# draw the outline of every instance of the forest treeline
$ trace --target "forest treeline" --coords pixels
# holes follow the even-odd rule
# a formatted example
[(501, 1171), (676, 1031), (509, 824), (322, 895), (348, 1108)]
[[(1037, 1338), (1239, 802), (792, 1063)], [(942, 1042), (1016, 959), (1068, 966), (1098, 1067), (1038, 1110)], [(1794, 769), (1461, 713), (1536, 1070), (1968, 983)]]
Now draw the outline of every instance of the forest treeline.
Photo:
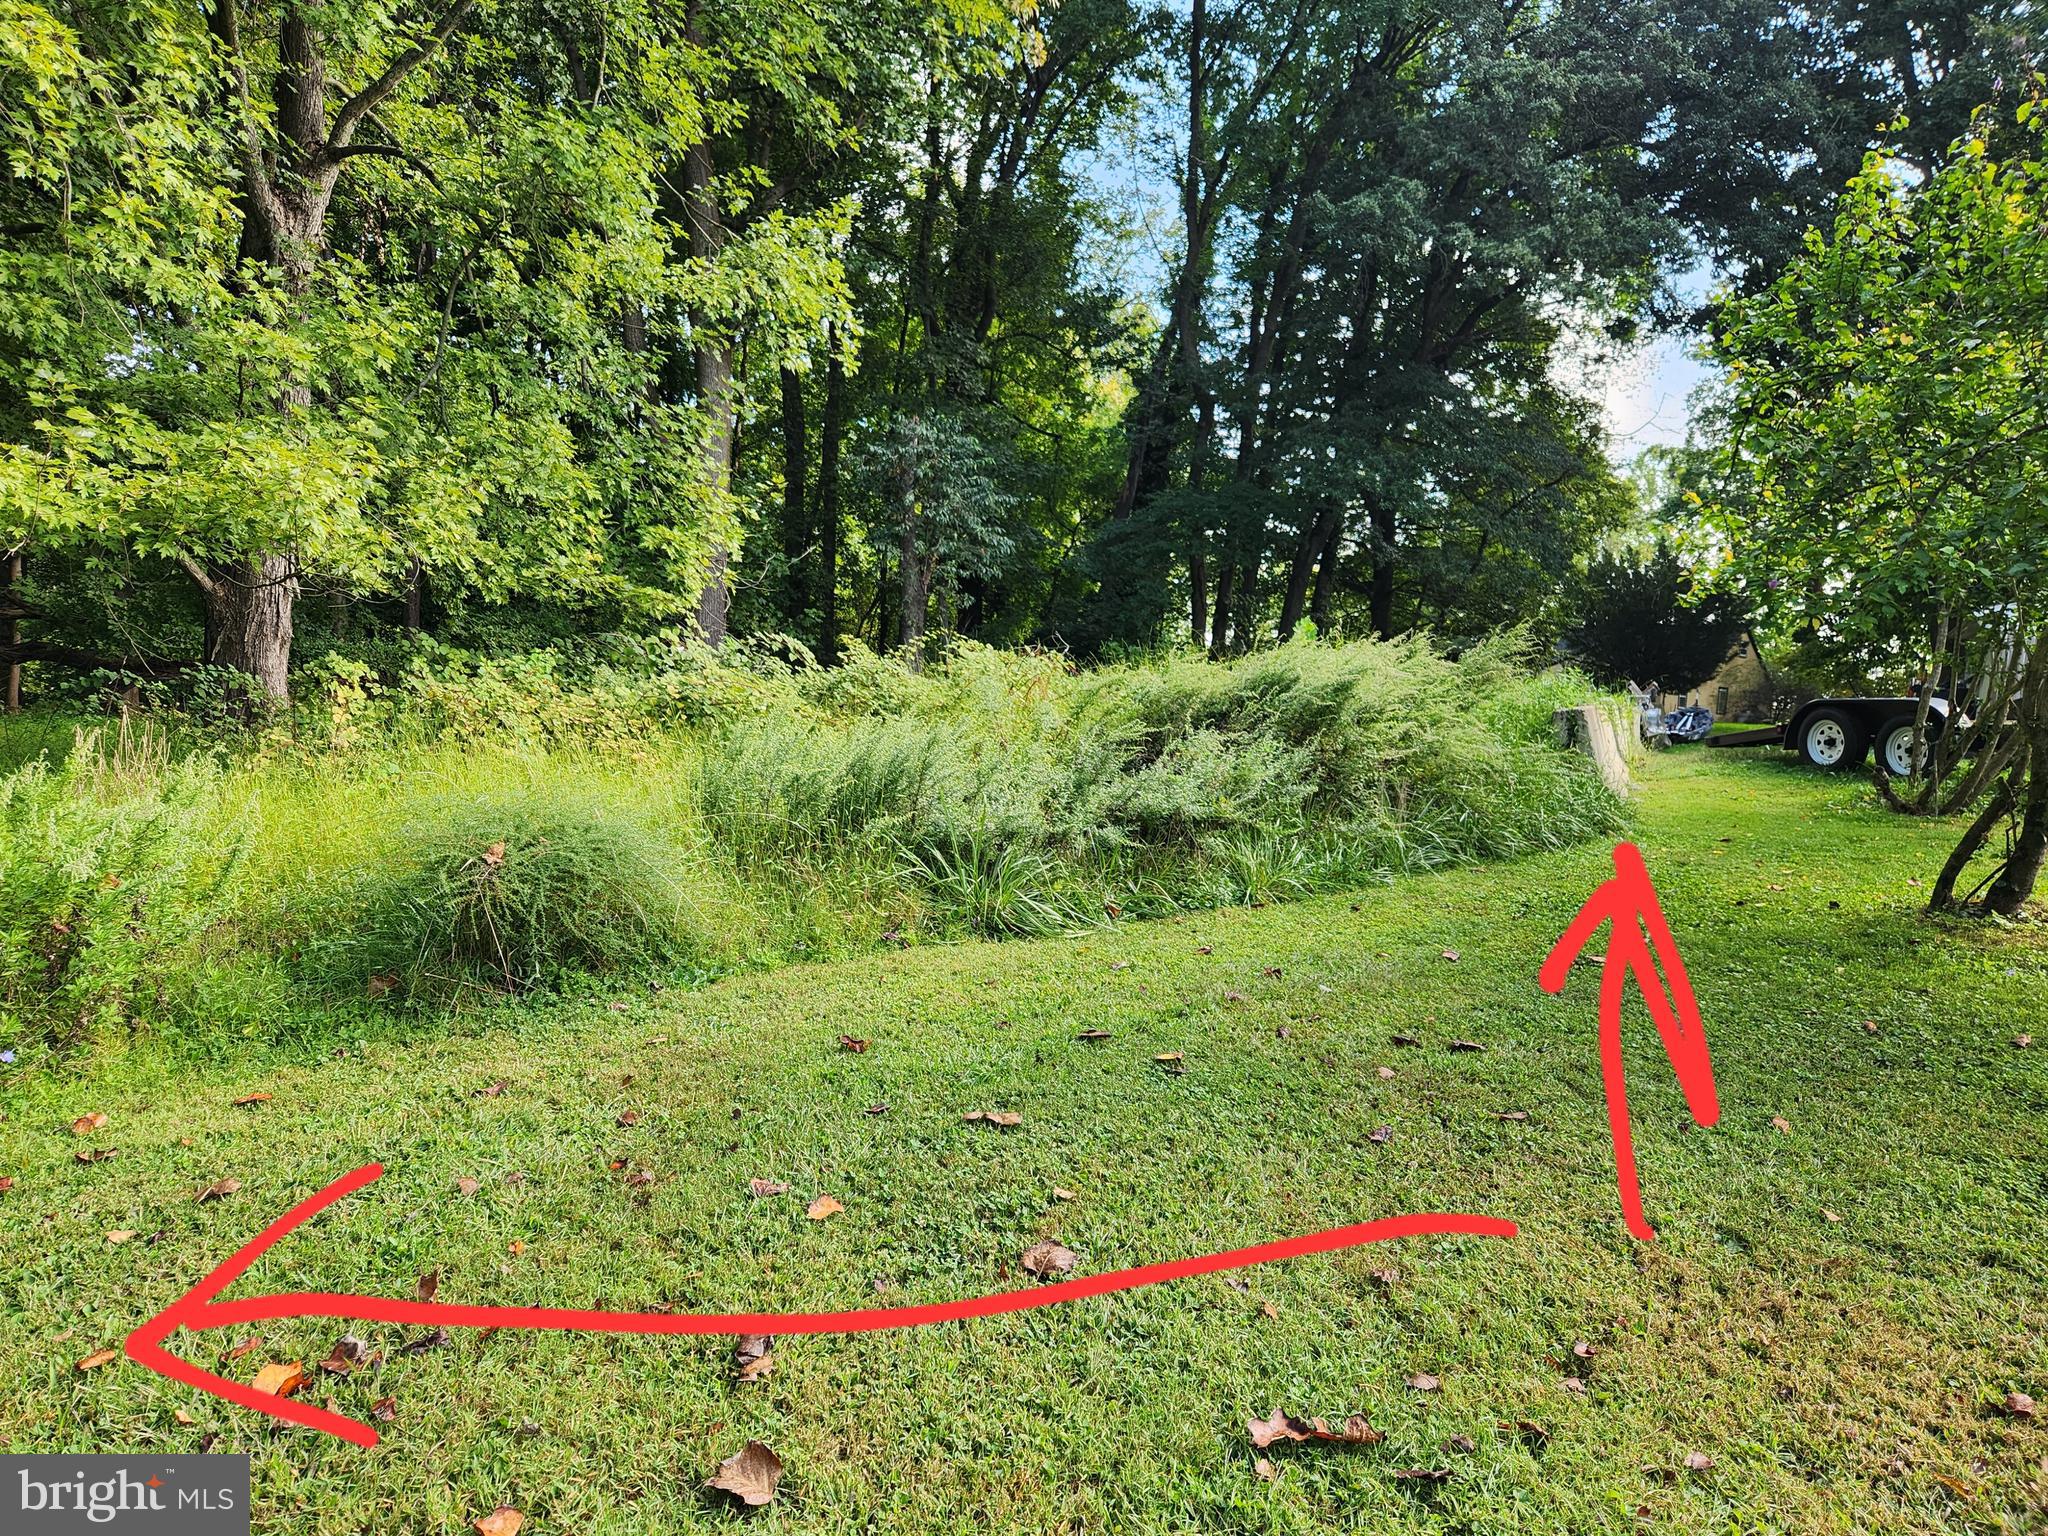
[(1879, 139), (1921, 170), (2042, 56), (2028, 4), (1995, 0), (1929, 14), (1879, 0), (1446, 0), (1061, 0), (455, 1), (444, 8), (287, 0), (0, 1), (0, 543), (9, 553), (4, 656), (47, 686), (109, 670), (157, 680), (222, 668), (282, 697), (295, 661), (418, 635), (490, 652), (610, 635), (786, 635), (828, 662), (851, 640), (882, 651), (940, 632), (1087, 652), (1194, 642), (1231, 654), (1299, 631), (1472, 636), (1514, 621), (1548, 622), (1602, 536), (1644, 510), (1610, 463), (1585, 360), (1698, 319), (1710, 281), (1754, 291), (1784, 266)]

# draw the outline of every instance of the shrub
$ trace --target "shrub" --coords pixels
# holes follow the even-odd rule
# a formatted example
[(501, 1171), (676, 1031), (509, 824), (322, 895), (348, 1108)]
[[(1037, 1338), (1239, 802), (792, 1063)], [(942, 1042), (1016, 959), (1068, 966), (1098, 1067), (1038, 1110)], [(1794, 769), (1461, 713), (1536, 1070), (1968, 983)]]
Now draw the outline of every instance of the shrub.
[(357, 902), (360, 939), (338, 945), (345, 969), (385, 979), (376, 989), (393, 988), (416, 1002), (448, 1001), (469, 992), (522, 993), (558, 983), (574, 974), (700, 962), (706, 957), (690, 931), (673, 846), (632, 815), (579, 795), (536, 786), (482, 797), (445, 797), (422, 804), (404, 830), (405, 856), (372, 874)]

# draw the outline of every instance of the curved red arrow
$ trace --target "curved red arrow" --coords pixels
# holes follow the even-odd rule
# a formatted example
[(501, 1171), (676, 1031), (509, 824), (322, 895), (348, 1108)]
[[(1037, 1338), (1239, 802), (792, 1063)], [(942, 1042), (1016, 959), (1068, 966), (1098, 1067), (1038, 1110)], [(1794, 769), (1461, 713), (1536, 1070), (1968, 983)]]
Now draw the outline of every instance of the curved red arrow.
[(318, 1429), (366, 1447), (379, 1443), (375, 1429), (337, 1413), (258, 1390), (199, 1368), (163, 1349), (163, 1341), (179, 1327), (201, 1330), (290, 1317), (341, 1317), (415, 1326), (541, 1329), (660, 1335), (821, 1334), (872, 1331), (991, 1316), (1033, 1309), (1195, 1276), (1413, 1235), (1440, 1233), (1511, 1237), (1519, 1230), (1512, 1221), (1462, 1214), (1400, 1215), (1248, 1247), (952, 1302), (817, 1313), (676, 1314), (433, 1303), (341, 1293), (292, 1293), (218, 1302), (213, 1299), (279, 1240), (317, 1213), (377, 1179), (384, 1168), (371, 1163), (341, 1178), (291, 1208), (169, 1307), (128, 1335), (127, 1356), (164, 1376), (259, 1412)]
[[(1619, 1196), (1628, 1230), (1640, 1240), (1654, 1240), (1656, 1234), (1645, 1218), (1629, 1120), (1621, 1047), (1621, 1024), (1627, 980), (1632, 976), (1654, 1020), (1695, 1122), (1706, 1128), (1718, 1123), (1719, 1106), (1703, 1024), (1684, 963), (1660, 906), (1639, 849), (1624, 842), (1613, 849), (1614, 877), (1596, 888), (1554, 946), (1539, 971), (1539, 984), (1547, 991), (1560, 993), (1577, 958), (1602, 922), (1613, 922), (1602, 967), (1599, 1012), (1599, 1045)], [(1669, 998), (1656, 970), (1660, 960), (1669, 979)]]

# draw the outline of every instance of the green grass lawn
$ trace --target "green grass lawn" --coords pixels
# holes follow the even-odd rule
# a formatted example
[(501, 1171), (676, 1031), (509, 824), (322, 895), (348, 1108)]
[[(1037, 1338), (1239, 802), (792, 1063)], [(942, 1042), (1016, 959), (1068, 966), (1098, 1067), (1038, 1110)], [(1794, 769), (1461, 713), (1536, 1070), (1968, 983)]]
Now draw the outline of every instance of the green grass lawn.
[[(1593, 971), (1553, 999), (1534, 984), (1545, 949), (1608, 868), (1604, 847), (1401, 882), (1357, 896), (1203, 915), (1065, 940), (913, 949), (675, 991), (504, 1012), (499, 1032), (195, 1066), (138, 1046), (69, 1078), (8, 1085), (0, 1146), (0, 1441), (10, 1450), (249, 1450), (258, 1531), (456, 1533), (504, 1503), (538, 1536), (722, 1529), (745, 1517), (703, 1480), (751, 1437), (773, 1445), (788, 1473), (759, 1530), (1008, 1532), (1993, 1531), (2040, 1529), (2048, 1499), (2048, 1425), (1997, 1411), (2010, 1390), (2048, 1401), (2048, 945), (2041, 930), (1935, 925), (1918, 908), (1954, 830), (1872, 812), (1867, 787), (1825, 782), (1778, 762), (1690, 752), (1658, 759), (1634, 815), (1708, 1022), (1724, 1115), (1717, 1129), (1693, 1128), (1646, 1017), (1632, 1010), (1628, 1063), (1647, 1207), (1661, 1240), (1639, 1245), (1621, 1228), (1595, 1054)], [(1462, 1210), (1519, 1221), (1519, 1239), (1416, 1239), (981, 1322), (781, 1343), (766, 1381), (735, 1383), (728, 1342), (495, 1332), (404, 1355), (419, 1330), (365, 1328), (384, 1364), (307, 1388), (358, 1419), (388, 1395), (395, 1413), (370, 1452), (223, 1405), (122, 1361), (78, 1372), (294, 1201), (371, 1159), (387, 1176), (286, 1241), (230, 1294), (318, 1288), (405, 1295), (437, 1268), (441, 1301), (705, 1310), (823, 1310), (953, 1298), (1030, 1283), (1018, 1256), (1055, 1237), (1092, 1273), (1407, 1211)], [(1333, 1420), (1363, 1412), (1387, 1437), (1371, 1447), (1282, 1446), (1262, 1478), (1244, 1423), (1274, 1407)], [(223, 1366), (231, 1336), (178, 1334), (170, 1348), (245, 1381), (265, 1362), (321, 1359), (346, 1324), (267, 1325), (260, 1347)], [(961, 1121), (972, 1110), (1018, 1111), (1015, 1130)], [(788, 1182), (790, 1194), (753, 1199), (751, 1177)], [(241, 1189), (200, 1205), (194, 1192), (227, 1177)], [(819, 1193), (845, 1211), (805, 1220)]]

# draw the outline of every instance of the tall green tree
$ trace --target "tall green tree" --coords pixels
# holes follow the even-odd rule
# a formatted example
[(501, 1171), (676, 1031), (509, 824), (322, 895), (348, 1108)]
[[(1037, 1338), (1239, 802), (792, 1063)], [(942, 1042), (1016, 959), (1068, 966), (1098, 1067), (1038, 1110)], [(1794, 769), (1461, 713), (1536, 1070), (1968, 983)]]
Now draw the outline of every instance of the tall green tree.
[(1714, 348), (1729, 372), (1726, 451), (1736, 492), (1711, 506), (1734, 554), (1725, 579), (1752, 594), (1768, 618), (1865, 653), (1889, 651), (1901, 673), (1922, 679), (1917, 739), (1925, 742), (1929, 695), (1944, 680), (1977, 722), (1923, 753), (1899, 804), (1917, 810), (1954, 811), (1990, 797), (1932, 892), (1935, 906), (1957, 905), (1960, 873), (2003, 818), (2016, 818), (2011, 850), (1983, 894), (1990, 909), (2010, 914), (2031, 895), (2048, 850), (2048, 448), (2048, 116), (2037, 77), (2032, 98), (1965, 135), (1923, 184), (1909, 184), (1886, 156), (1874, 154), (1844, 194), (1829, 230), (1810, 233), (1803, 255), (1765, 292), (1726, 306)]

